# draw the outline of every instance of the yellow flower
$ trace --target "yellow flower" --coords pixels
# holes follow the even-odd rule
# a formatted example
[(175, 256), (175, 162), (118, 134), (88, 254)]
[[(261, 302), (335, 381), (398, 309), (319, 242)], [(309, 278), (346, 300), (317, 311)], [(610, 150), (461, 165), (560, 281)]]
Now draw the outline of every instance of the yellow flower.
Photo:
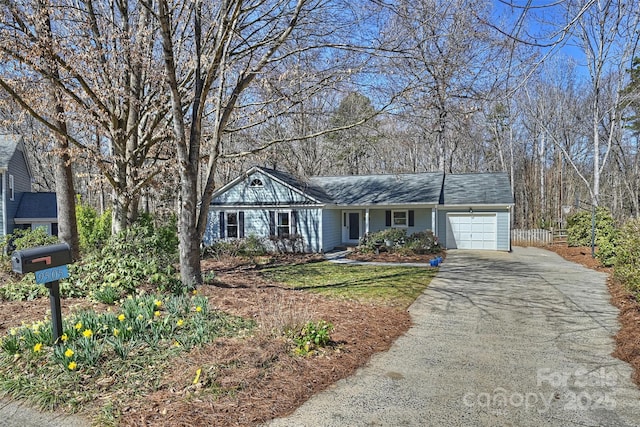
[(65, 332), (60, 338), (62, 342), (64, 342), (68, 341), (68, 336)]
[(179, 319), (177, 322), (177, 326), (179, 327), (183, 325), (184, 324), (184, 320), (183, 319)]
[(194, 289), (192, 292), (193, 295), (197, 295), (198, 292), (197, 289)]
[(66, 356), (64, 357), (70, 358), (74, 355), (74, 351), (70, 348), (67, 348), (67, 349), (64, 354)]
[(93, 335), (93, 333), (91, 329), (85, 329), (82, 334), (83, 334), (83, 336), (87, 338), (91, 338)]
[(142, 314), (140, 314), (137, 316), (137, 320), (143, 320), (143, 318), (144, 318)]
[(17, 333), (16, 329), (15, 328), (11, 328), (10, 333), (11, 336), (15, 336)]
[(196, 312), (200, 312), (202, 311), (202, 307), (201, 306), (197, 306), (196, 308)]
[(118, 320), (121, 322), (123, 322), (126, 318), (127, 317), (123, 314), (121, 314), (118, 316)]
[(159, 308), (160, 306), (161, 308), (162, 303), (163, 302), (159, 300), (155, 300), (154, 303), (155, 306)]
[(155, 311), (154, 314), (155, 317), (159, 317), (161, 315), (160, 311)]
[(120, 330), (116, 328), (114, 328), (113, 330), (113, 334), (116, 338), (120, 333)]
[(74, 327), (75, 327), (76, 330), (80, 330), (82, 327), (83, 326), (81, 322), (77, 322)]
[(77, 367), (77, 365), (75, 361), (71, 361), (68, 365), (68, 369), (71, 370), (75, 370)]
[(41, 351), (43, 346), (43, 344), (42, 343), (38, 343), (34, 345), (33, 350), (36, 353)]
[(181, 347), (181, 344), (177, 341), (174, 342), (174, 347)]

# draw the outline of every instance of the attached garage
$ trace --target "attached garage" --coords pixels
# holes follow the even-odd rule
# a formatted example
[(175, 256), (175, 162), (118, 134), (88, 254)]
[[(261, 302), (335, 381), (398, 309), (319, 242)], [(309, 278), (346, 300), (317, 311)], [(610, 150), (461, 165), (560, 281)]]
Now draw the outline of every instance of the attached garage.
[(471, 213), (467, 214), (452, 213), (448, 213), (446, 225), (447, 247), (454, 249), (466, 249), (497, 250), (497, 214), (475, 214)]
[(440, 239), (440, 243), (446, 248), (451, 249), (491, 250), (510, 251), (511, 210), (514, 203), (508, 176), (502, 173), (486, 173), (482, 174), (467, 174), (445, 175), (441, 203), (437, 208), (436, 233)]

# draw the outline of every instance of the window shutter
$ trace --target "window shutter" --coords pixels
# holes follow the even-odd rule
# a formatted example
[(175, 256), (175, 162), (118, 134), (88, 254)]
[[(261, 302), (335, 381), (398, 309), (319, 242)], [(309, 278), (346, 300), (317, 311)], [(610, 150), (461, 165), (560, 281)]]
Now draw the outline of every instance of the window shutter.
[(269, 211), (269, 232), (270, 236), (275, 236), (276, 234), (276, 215), (275, 211)]
[(415, 223), (415, 218), (414, 210), (409, 210), (408, 213), (408, 225), (409, 227), (413, 227)]
[(239, 238), (243, 238), (245, 237), (244, 226), (244, 211), (239, 211), (238, 214), (238, 234)]
[(386, 210), (388, 211), (385, 211), (385, 226), (390, 227), (391, 227), (392, 219), (392, 213), (390, 210)]
[(219, 238), (224, 240), (225, 236), (225, 213), (226, 212), (223, 211), (219, 212)]
[(291, 227), (290, 225), (291, 234), (295, 235), (298, 233), (297, 232), (298, 212), (296, 210), (292, 210), (291, 213)]

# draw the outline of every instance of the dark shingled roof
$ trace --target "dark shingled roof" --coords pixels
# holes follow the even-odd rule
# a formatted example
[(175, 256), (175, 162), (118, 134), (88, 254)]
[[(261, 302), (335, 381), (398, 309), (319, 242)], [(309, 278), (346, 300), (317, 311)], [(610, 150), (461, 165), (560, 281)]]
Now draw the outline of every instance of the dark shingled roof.
[(23, 193), (19, 203), (15, 218), (18, 219), (46, 219), (57, 218), (57, 209), (56, 194), (51, 192), (45, 192), (41, 193)]
[(442, 183), (443, 173), (434, 173), (379, 175), (344, 176), (330, 177), (311, 177), (310, 182), (323, 190), (336, 205), (358, 205), (415, 204), (419, 203), (438, 204)]
[(443, 196), (442, 203), (446, 205), (476, 204), (480, 205), (505, 204), (513, 204), (514, 200), (511, 191), (509, 176), (505, 173), (477, 173), (475, 174), (454, 174), (446, 175), (443, 191)]
[(322, 203), (347, 206), (427, 204), (462, 205), (466, 204), (481, 205), (513, 204), (514, 200), (512, 194), (508, 175), (504, 173), (446, 174), (438, 172), (407, 174), (365, 175), (301, 178), (282, 171), (260, 167), (256, 168)]
[(21, 137), (17, 135), (0, 135), (0, 169), (7, 169), (10, 161), (13, 156), (20, 141)]

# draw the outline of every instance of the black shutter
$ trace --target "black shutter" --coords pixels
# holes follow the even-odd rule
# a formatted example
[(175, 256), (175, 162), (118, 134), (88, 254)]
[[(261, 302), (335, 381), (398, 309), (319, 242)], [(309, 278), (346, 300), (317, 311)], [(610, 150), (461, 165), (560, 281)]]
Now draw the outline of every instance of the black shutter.
[(225, 233), (225, 213), (226, 212), (223, 211), (219, 212), (219, 237), (220, 239), (224, 239), (226, 234)]
[(414, 210), (409, 210), (408, 213), (408, 225), (409, 227), (413, 227), (415, 223), (415, 218)]
[(387, 227), (391, 227), (392, 219), (392, 213), (390, 210), (386, 210), (388, 211), (385, 211), (385, 224)]
[(292, 210), (291, 213), (291, 234), (296, 236), (297, 232), (298, 213), (296, 210)]
[(276, 234), (276, 215), (275, 211), (269, 211), (269, 230), (270, 236), (275, 236)]
[(244, 213), (245, 212), (242, 211), (238, 212), (238, 236), (239, 238), (243, 238), (245, 237), (244, 226)]

